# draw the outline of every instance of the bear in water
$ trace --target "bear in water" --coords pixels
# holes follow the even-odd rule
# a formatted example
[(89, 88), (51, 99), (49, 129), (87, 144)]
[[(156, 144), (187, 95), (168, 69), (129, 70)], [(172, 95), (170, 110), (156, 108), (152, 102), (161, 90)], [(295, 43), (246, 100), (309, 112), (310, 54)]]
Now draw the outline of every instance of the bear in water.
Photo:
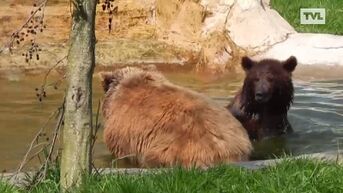
[(259, 61), (254, 61), (248, 57), (243, 57), (241, 65), (246, 74), (242, 89), (237, 94), (232, 101), (227, 107), (230, 111), (242, 124), (248, 132), (250, 139), (255, 140), (259, 140), (268, 137), (278, 136), (292, 132), (293, 130), (287, 118), (287, 113), (293, 101), (294, 90), (292, 80), (292, 72), (294, 71), (297, 64), (297, 60), (293, 55), (284, 61), (280, 61), (272, 59), (266, 59)]
[(238, 120), (233, 117), (231, 113), (205, 96), (182, 87), (172, 84), (162, 74), (155, 70), (132, 67), (127, 67), (113, 72), (101, 74), (105, 96), (102, 108), (104, 119), (104, 142), (115, 157), (122, 157), (130, 155), (134, 155), (133, 161), (142, 167), (164, 167), (180, 165), (186, 168), (193, 167), (209, 167), (216, 164), (236, 162), (248, 159), (252, 148), (248, 135)]

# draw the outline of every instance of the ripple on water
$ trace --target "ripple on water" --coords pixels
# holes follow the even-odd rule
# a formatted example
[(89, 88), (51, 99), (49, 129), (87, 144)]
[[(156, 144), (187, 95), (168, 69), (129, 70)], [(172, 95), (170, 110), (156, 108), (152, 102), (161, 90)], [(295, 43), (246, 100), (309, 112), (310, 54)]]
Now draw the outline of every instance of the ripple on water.
[(339, 80), (335, 81), (319, 81), (304, 83), (295, 83), (295, 93), (294, 103), (289, 113), (289, 119), (295, 131), (295, 133), (287, 138), (287, 146), (291, 149), (290, 151), (296, 154), (325, 151), (337, 149), (337, 140), (343, 138), (343, 80)]
[[(289, 119), (293, 127), (295, 132), (289, 136), (270, 139), (261, 142), (255, 143), (255, 159), (262, 159), (276, 155), (282, 155), (284, 152), (296, 155), (299, 154), (317, 152), (337, 149), (337, 141), (343, 142), (343, 108), (343, 80), (333, 81), (295, 82), (295, 94), (294, 103), (289, 112)], [(43, 77), (35, 76), (37, 77), (25, 77), (19, 81), (12, 81), (0, 79), (0, 156), (0, 169), (5, 169), (15, 168), (22, 158), (29, 143), (39, 128), (45, 122), (47, 118), (59, 105), (63, 96), (63, 89), (48, 92), (48, 97), (43, 103), (39, 103), (35, 97), (35, 93), (34, 89), (41, 84)], [(226, 106), (231, 100), (233, 96), (241, 86), (241, 81), (234, 81), (224, 80), (212, 83), (203, 83), (193, 79), (189, 80), (189, 74), (183, 74), (182, 77), (172, 75), (168, 77), (178, 84), (203, 93), (211, 97), (221, 105)], [(108, 166), (110, 159), (110, 155), (103, 143), (100, 129), (99, 137), (95, 147), (95, 157), (96, 163), (103, 163), (99, 166)], [(103, 95), (99, 80), (95, 78), (94, 83), (94, 109), (96, 109), (97, 102)]]

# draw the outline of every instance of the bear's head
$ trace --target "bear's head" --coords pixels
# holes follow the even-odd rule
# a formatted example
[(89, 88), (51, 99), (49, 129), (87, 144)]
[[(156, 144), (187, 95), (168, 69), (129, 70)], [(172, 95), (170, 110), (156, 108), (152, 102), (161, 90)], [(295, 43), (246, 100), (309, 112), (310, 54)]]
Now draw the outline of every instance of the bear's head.
[(292, 82), (292, 74), (297, 64), (297, 60), (293, 55), (286, 60), (282, 61), (271, 59), (266, 59), (259, 61), (255, 61), (247, 57), (243, 57), (241, 65), (244, 70), (246, 74), (242, 91), (242, 105), (245, 109), (248, 114), (256, 114), (264, 108), (263, 110), (267, 110), (265, 108), (276, 113), (287, 113), (288, 110), (293, 100), (294, 89)]
[(142, 84), (146, 85), (154, 83), (156, 84), (163, 80), (163, 76), (157, 72), (156, 66), (152, 65), (140, 67), (126, 67), (118, 69), (112, 72), (103, 72), (99, 73), (101, 81), (105, 94), (102, 106), (103, 115), (106, 120), (110, 116), (109, 110), (110, 104), (113, 96), (115, 96), (114, 93), (118, 93), (118, 91), (124, 88), (128, 88), (129, 89)]
[[(112, 72), (101, 72), (100, 75), (102, 85), (105, 93), (109, 91), (110, 89), (114, 89), (121, 83), (125, 80), (129, 79), (130, 78), (134, 80), (135, 76), (138, 79), (151, 79), (151, 77), (148, 72), (156, 72), (157, 70), (156, 66), (152, 65), (146, 65), (148, 66), (136, 67), (126, 67), (118, 69)], [(136, 76), (139, 74), (145, 74), (142, 76)]]

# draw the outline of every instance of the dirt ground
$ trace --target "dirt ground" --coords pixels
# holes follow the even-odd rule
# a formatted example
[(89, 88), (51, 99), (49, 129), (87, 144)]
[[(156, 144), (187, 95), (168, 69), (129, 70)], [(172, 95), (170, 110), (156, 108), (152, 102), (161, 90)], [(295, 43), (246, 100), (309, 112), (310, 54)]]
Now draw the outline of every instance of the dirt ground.
[[(141, 7), (133, 5), (130, 7), (131, 4), (124, 1), (118, 1), (118, 13), (113, 16), (113, 29), (109, 34), (108, 25), (108, 20), (109, 16), (106, 12), (102, 11), (101, 4), (98, 4), (97, 8), (96, 27), (96, 33), (98, 41), (104, 41), (111, 40), (114, 38), (147, 39), (153, 39), (155, 30), (152, 25), (147, 24), (147, 19), (149, 11)], [(45, 22), (48, 27), (43, 33), (39, 35), (39, 41), (43, 43), (59, 43), (67, 40), (71, 24), (70, 20), (71, 18), (71, 8), (69, 3), (58, 3), (45, 7)], [(0, 40), (3, 41), (22, 25), (29, 16), (34, 7), (25, 0), (26, 3), (20, 4), (0, 2), (0, 23), (1, 27), (0, 32), (1, 35)]]
[[(97, 40), (96, 49), (96, 63), (101, 66), (111, 66), (119, 64), (150, 63), (177, 64), (183, 65), (188, 62), (192, 55), (184, 50), (166, 44), (157, 40), (155, 35), (156, 29), (147, 22), (149, 11), (138, 6), (130, 6), (124, 1), (118, 1), (118, 12), (113, 18), (113, 24), (111, 33), (108, 29), (108, 23), (109, 15), (101, 10), (101, 5), (97, 6), (96, 29), (96, 36)], [(69, 3), (54, 3), (54, 1), (49, 1), (50, 3), (45, 8), (44, 24), (47, 26), (41, 34), (39, 31), (35, 38), (31, 34), (19, 45), (15, 44), (12, 54), (6, 48), (0, 55), (0, 71), (12, 69), (43, 69), (53, 65), (59, 60), (67, 55), (68, 43), (68, 39), (71, 23), (71, 12)], [(0, 50), (6, 45), (10, 39), (12, 33), (19, 29), (25, 22), (30, 15), (30, 12), (36, 8), (32, 6), (32, 1), (24, 0), (6, 0), (0, 2)], [(41, 46), (40, 61), (34, 60), (27, 63), (23, 55), (28, 49), (32, 39)], [(60, 64), (65, 66), (65, 62)]]

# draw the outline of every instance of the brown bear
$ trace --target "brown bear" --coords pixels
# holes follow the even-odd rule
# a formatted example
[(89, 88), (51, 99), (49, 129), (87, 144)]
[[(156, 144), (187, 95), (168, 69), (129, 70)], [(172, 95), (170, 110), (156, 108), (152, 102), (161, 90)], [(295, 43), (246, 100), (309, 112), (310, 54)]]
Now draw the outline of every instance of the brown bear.
[(102, 73), (102, 82), (105, 93), (102, 110), (104, 118), (104, 140), (109, 149), (115, 157), (123, 157), (133, 154), (135, 163), (142, 167), (164, 167), (180, 165), (186, 168), (193, 167), (207, 167), (222, 163), (236, 162), (248, 159), (252, 148), (248, 135), (240, 123), (227, 110), (203, 95), (173, 84), (166, 79), (162, 74), (155, 70), (146, 70), (136, 67), (128, 67), (109, 73)]
[(254, 61), (247, 57), (242, 57), (242, 67), (246, 73), (246, 76), (242, 88), (227, 107), (234, 116), (240, 121), (247, 131), (251, 140), (258, 140), (269, 137), (278, 136), (292, 132), (293, 130), (287, 118), (287, 113), (289, 108), (293, 101), (294, 90), (292, 80), (292, 73), (297, 65), (297, 61), (295, 57), (291, 56), (285, 61), (280, 61), (272, 59), (266, 59), (259, 61)]

